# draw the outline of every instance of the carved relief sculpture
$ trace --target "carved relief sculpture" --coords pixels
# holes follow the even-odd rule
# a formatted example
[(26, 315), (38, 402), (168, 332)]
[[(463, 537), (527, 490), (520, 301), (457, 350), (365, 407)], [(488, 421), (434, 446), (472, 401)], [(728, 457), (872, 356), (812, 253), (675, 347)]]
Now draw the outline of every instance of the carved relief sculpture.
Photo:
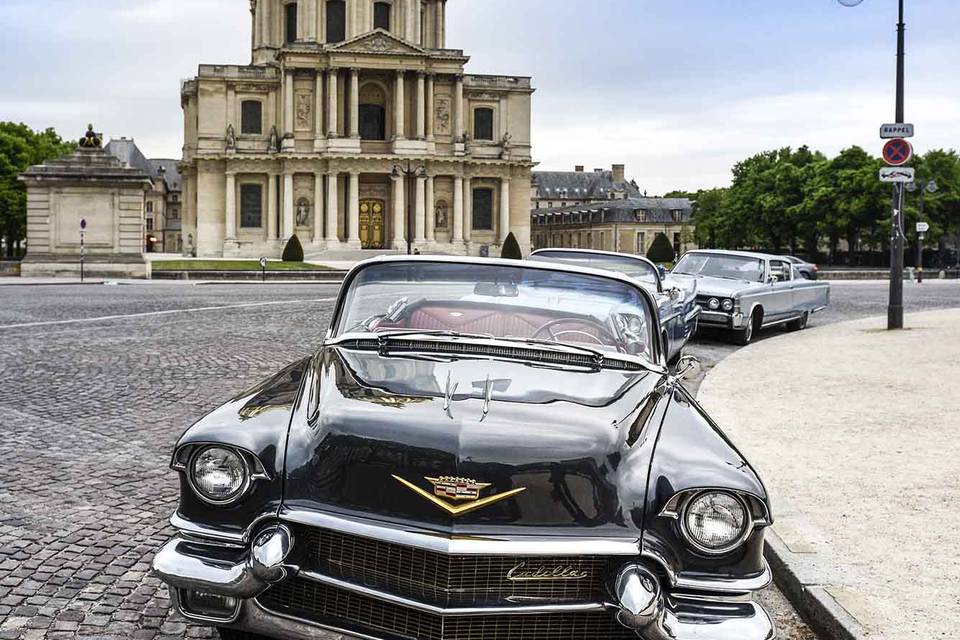
[(452, 107), (451, 97), (447, 96), (437, 96), (435, 110), (435, 135), (451, 135)]
[(312, 118), (311, 119), (313, 98), (312, 94), (308, 92), (298, 92), (296, 96), (296, 120), (295, 125), (297, 130), (308, 130), (311, 128)]

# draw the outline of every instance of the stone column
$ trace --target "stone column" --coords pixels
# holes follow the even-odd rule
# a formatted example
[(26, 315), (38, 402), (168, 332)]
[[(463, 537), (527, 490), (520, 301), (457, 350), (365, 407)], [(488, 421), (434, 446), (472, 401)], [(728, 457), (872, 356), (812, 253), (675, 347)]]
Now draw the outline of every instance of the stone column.
[(278, 200), (277, 175), (271, 172), (268, 176), (269, 183), (268, 186), (268, 197), (267, 210), (268, 214), (267, 229), (268, 240), (272, 241), (277, 239), (278, 235), (277, 223), (278, 221)]
[(425, 139), (426, 133), (426, 116), (425, 109), (426, 105), (425, 86), (425, 73), (418, 71), (417, 78), (417, 139), (421, 140)]
[(285, 243), (295, 233), (294, 205), (294, 174), (288, 170), (284, 174), (283, 212), (281, 237)]
[(434, 122), (435, 112), (434, 97), (435, 75), (431, 73), (427, 75), (426, 98), (426, 107), (425, 111), (426, 121), (426, 137), (427, 141), (434, 141), (434, 130), (435, 126)]
[(456, 78), (455, 89), (455, 95), (454, 99), (456, 116), (455, 117), (455, 129), (454, 131), (455, 141), (462, 141), (465, 133), (464, 124), (465, 120), (464, 105), (464, 91), (463, 76), (459, 74)]
[(359, 233), (360, 207), (360, 196), (359, 192), (360, 184), (360, 173), (353, 170), (350, 174), (349, 205), (348, 242), (354, 248), (360, 248), (361, 244)]
[(226, 175), (225, 222), (225, 240), (232, 241), (236, 240), (237, 230), (236, 191), (236, 173), (227, 171)]
[(330, 68), (328, 72), (328, 109), (327, 128), (328, 126), (327, 136), (331, 138), (338, 137), (338, 77), (339, 69), (335, 68)]
[(314, 198), (313, 240), (315, 244), (320, 243), (323, 239), (324, 184), (323, 181), (323, 174), (318, 172), (314, 174), (315, 183)]
[(338, 173), (332, 170), (327, 176), (327, 195), (326, 218), (326, 240), (329, 248), (331, 244), (339, 242), (338, 229), (339, 207)]
[(415, 242), (423, 244), (426, 240), (426, 205), (425, 201), (426, 177), (417, 177), (415, 184)]
[(284, 74), (285, 79), (284, 94), (284, 134), (292, 133), (294, 130), (294, 82), (292, 72), (288, 71)]
[(464, 208), (464, 240), (470, 242), (472, 235), (472, 230), (473, 222), (472, 218), (473, 212), (473, 204), (472, 181), (471, 177), (465, 177), (463, 186)]
[(316, 75), (315, 92), (315, 139), (322, 139), (324, 131), (323, 127), (324, 117), (324, 94), (323, 89), (324, 81), (323, 72), (318, 70)]
[(446, 47), (446, 40), (445, 7), (446, 2), (440, 2), (438, 5), (438, 24), (437, 29), (439, 37), (438, 48), (442, 49)]
[(406, 247), (406, 218), (405, 195), (405, 178), (402, 176), (392, 176), (393, 182), (393, 228), (394, 248), (401, 249)]
[(426, 211), (426, 240), (431, 243), (435, 241), (435, 176), (429, 175), (426, 179), (426, 203), (425, 207)]
[(453, 193), (454, 197), (453, 214), (453, 227), (452, 243), (462, 243), (464, 239), (464, 179), (460, 176), (455, 176)]
[(505, 241), (510, 230), (510, 178), (502, 178), (501, 183), (500, 196), (499, 237), (501, 243)]
[(360, 81), (359, 74), (359, 69), (353, 68), (351, 72), (350, 107), (350, 137), (354, 139), (359, 139), (360, 135), (359, 128), (359, 85)]
[(414, 0), (410, 4), (412, 16), (411, 17), (411, 21), (413, 30), (412, 34), (411, 41), (418, 45), (422, 45), (422, 23), (421, 19), (422, 7), (422, 3), (418, 0)]
[(405, 99), (404, 95), (405, 73), (403, 70), (398, 70), (396, 75), (395, 88), (395, 106), (394, 110), (395, 114), (395, 138), (399, 140), (405, 139)]

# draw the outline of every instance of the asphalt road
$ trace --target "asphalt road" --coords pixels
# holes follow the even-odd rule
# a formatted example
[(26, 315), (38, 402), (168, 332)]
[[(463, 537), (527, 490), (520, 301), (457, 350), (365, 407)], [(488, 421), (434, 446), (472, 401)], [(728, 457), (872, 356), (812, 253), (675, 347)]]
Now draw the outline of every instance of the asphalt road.
[[(0, 283), (0, 424), (0, 537), (0, 640), (26, 640), (83, 638), (152, 640), (212, 637), (209, 629), (190, 625), (171, 611), (165, 588), (148, 572), (153, 551), (171, 534), (167, 521), (177, 498), (176, 477), (166, 466), (173, 441), (193, 420), (243, 389), (314, 349), (327, 327), (336, 285), (194, 285), (187, 283), (150, 283), (114, 286), (4, 286)], [(832, 308), (814, 319), (816, 324), (884, 313), (885, 285), (859, 283), (836, 285)], [(907, 288), (908, 309), (960, 306), (960, 284), (931, 283)], [(760, 596), (775, 617), (783, 639), (809, 640), (814, 637), (773, 587)], [(703, 335), (689, 349), (703, 359), (706, 371), (735, 349), (716, 336)], [(688, 382), (697, 388), (699, 377)]]

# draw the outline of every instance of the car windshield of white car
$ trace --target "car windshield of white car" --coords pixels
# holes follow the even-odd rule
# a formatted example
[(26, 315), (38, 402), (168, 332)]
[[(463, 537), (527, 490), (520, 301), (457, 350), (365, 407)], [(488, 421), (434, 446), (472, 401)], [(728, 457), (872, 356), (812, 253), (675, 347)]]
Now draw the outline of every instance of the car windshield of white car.
[(577, 266), (593, 268), (618, 272), (652, 285), (658, 285), (659, 277), (654, 266), (643, 260), (622, 256), (597, 254), (569, 251), (542, 251), (531, 257), (532, 260), (555, 262)]
[(631, 354), (653, 362), (652, 314), (650, 302), (641, 289), (625, 281), (599, 276), (566, 272), (534, 266), (520, 267), (493, 264), (417, 261), (375, 263), (365, 267), (351, 280), (335, 328), (335, 337), (358, 333), (373, 333), (383, 336), (414, 333), (450, 337), (511, 340), (533, 345), (559, 345), (588, 349), (592, 352)]
[(674, 269), (674, 273), (685, 275), (704, 276), (752, 282), (758, 282), (762, 281), (764, 270), (763, 259), (741, 256), (716, 254), (692, 253), (684, 256)]

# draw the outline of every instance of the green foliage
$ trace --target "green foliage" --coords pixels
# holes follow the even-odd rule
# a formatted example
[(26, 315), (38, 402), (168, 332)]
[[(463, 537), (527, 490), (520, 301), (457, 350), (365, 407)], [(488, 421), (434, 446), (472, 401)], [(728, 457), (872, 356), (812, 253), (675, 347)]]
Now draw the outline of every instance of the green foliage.
[(282, 262), (304, 262), (304, 251), (297, 235), (293, 234), (284, 248), (282, 255)]
[(673, 263), (676, 257), (674, 249), (670, 241), (664, 233), (657, 233), (647, 253), (647, 258), (656, 263)]
[(25, 125), (11, 122), (0, 122), (0, 235), (6, 239), (8, 255), (12, 255), (13, 245), (25, 238), (26, 224), (26, 194), (24, 186), (17, 179), (18, 175), (33, 165), (39, 164), (49, 159), (66, 155), (75, 147), (75, 143), (65, 143), (53, 129), (48, 129), (42, 132), (35, 132)]
[(511, 231), (504, 242), (501, 254), (501, 258), (507, 259), (522, 260), (523, 258), (522, 252), (518, 242), (514, 234)]

